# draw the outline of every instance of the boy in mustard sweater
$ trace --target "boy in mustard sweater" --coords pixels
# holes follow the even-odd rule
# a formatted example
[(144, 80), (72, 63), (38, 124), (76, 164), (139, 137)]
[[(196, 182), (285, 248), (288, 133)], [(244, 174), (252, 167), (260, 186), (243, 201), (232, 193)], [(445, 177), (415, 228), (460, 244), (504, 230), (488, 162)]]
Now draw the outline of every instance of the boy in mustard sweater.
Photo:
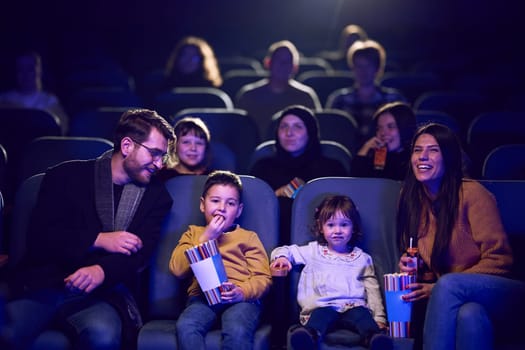
[(178, 319), (176, 328), (179, 349), (192, 350), (205, 349), (205, 335), (219, 320), (222, 327), (222, 347), (230, 349), (253, 349), (254, 335), (258, 325), (261, 311), (260, 298), (269, 290), (271, 283), (268, 257), (264, 247), (255, 232), (246, 230), (235, 224), (235, 220), (241, 215), (243, 207), (242, 200), (242, 184), (239, 176), (227, 171), (215, 171), (208, 176), (200, 201), (200, 210), (204, 214), (207, 226), (190, 225), (188, 230), (182, 236), (171, 257), (169, 266), (171, 271), (179, 278), (185, 278), (193, 274), (184, 252), (188, 249), (210, 240), (216, 239), (228, 279), (223, 285), (221, 296), (222, 303), (209, 306), (194, 276), (188, 291), (189, 298), (187, 306)]

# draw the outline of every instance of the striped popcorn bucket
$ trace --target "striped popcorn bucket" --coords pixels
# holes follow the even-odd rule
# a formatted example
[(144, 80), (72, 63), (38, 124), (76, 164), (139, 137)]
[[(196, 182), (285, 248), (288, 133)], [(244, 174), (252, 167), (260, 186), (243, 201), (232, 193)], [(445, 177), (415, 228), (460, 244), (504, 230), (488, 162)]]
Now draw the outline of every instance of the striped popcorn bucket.
[(411, 283), (415, 283), (415, 276), (403, 273), (384, 274), (385, 298), (390, 331), (390, 336), (400, 338), (410, 336), (410, 321), (412, 306), (412, 302), (406, 302), (401, 297), (411, 291), (405, 287)]
[(213, 305), (221, 303), (221, 285), (225, 282), (227, 282), (227, 277), (221, 256), (219, 252), (216, 240), (211, 240), (186, 250), (185, 254), (190, 263), (190, 266), (206, 298), (209, 305)]

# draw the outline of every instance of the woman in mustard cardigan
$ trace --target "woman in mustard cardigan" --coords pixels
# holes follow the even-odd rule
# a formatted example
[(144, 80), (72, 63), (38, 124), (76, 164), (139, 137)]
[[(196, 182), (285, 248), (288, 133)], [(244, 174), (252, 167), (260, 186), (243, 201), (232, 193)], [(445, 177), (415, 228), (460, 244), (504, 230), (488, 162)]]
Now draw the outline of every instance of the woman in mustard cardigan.
[[(408, 286), (412, 290), (404, 299), (419, 304), (428, 300), (423, 333), (424, 350), (451, 349), (491, 349), (502, 322), (510, 315), (522, 315), (525, 308), (525, 283), (511, 278), (510, 273), (513, 260), (510, 246), (499, 213), (494, 196), (478, 181), (463, 179), (461, 146), (455, 133), (445, 126), (437, 124), (430, 124), (420, 128), (414, 136), (411, 154), (411, 165), (401, 192), (398, 216), (398, 231), (402, 248), (407, 248), (410, 238), (417, 243), (420, 259), (417, 272), (418, 282)], [(414, 268), (408, 266), (408, 259), (405, 254), (400, 260), (399, 266), (402, 272), (414, 272)], [(503, 324), (508, 328), (511, 322), (507, 321)], [(412, 319), (414, 326), (419, 326)]]

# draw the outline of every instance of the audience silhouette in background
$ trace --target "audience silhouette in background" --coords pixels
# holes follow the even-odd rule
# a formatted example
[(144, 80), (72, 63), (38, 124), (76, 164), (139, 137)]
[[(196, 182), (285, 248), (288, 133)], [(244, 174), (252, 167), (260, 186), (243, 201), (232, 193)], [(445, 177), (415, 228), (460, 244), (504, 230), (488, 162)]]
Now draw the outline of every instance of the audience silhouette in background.
[(270, 72), (268, 77), (242, 87), (235, 99), (235, 107), (246, 110), (248, 114), (257, 124), (261, 137), (266, 134), (274, 114), (290, 105), (296, 104), (317, 110), (321, 108), (320, 102), (314, 90), (310, 87), (298, 82), (293, 78), (298, 69), (299, 61), (299, 52), (293, 43), (287, 40), (283, 40), (272, 44), (269, 48), (263, 63), (265, 68)]
[(294, 105), (284, 109), (279, 114), (275, 139), (276, 152), (274, 156), (257, 161), (250, 170), (250, 174), (264, 180), (271, 186), (279, 200), (280, 208), (280, 245), (290, 244), (290, 231), (291, 209), (294, 197), (304, 183), (315, 178), (329, 176), (347, 176), (345, 169), (337, 160), (329, 159), (321, 154), (321, 146), (319, 138), (319, 128), (317, 119), (311, 110), (305, 107)]
[(189, 36), (180, 40), (172, 51), (167, 61), (165, 69), (165, 78), (163, 86), (164, 91), (177, 87), (220, 87), (223, 81), (217, 60), (213, 49), (205, 39), (193, 36)]
[(350, 88), (346, 88), (338, 90), (330, 95), (327, 101), (326, 107), (344, 110), (354, 116), (359, 125), (361, 137), (365, 140), (372, 136), (375, 131), (372, 128), (372, 119), (373, 115), (379, 106), (385, 103), (397, 101), (407, 101), (396, 89), (383, 87), (379, 85), (379, 81), (383, 74), (386, 62), (386, 52), (382, 45), (376, 41), (370, 40), (357, 40), (350, 48), (347, 55), (347, 62), (354, 75), (354, 86)]
[(331, 65), (335, 69), (340, 70), (344, 70), (348, 69), (347, 58), (347, 54), (349, 49), (355, 42), (359, 40), (363, 41), (368, 39), (368, 36), (366, 32), (361, 26), (354, 24), (349, 24), (343, 28), (340, 34), (339, 42), (339, 46), (337, 50), (331, 51), (323, 51), (318, 54), (320, 57), (326, 59)]
[(416, 128), (416, 117), (411, 107), (407, 104), (403, 102), (391, 102), (380, 107), (373, 116), (372, 126), (375, 131), (375, 135), (366, 141), (357, 152), (356, 156), (352, 159), (351, 170), (351, 176), (362, 177), (371, 177), (388, 178), (396, 180), (402, 180), (405, 178), (408, 168), (410, 156), (410, 144)]
[(174, 132), (177, 140), (169, 147), (169, 156), (165, 167), (159, 171), (157, 175), (161, 180), (165, 181), (173, 177), (181, 175), (204, 175), (209, 173), (209, 168), (211, 159), (210, 148), (211, 135), (209, 130), (205, 123), (199, 118), (191, 117), (185, 117), (177, 122), (174, 127)]
[(11, 90), (4, 92), (0, 94), (0, 106), (5, 107), (31, 108), (34, 109), (45, 110), (53, 114), (58, 117), (63, 134), (65, 135), (68, 131), (69, 119), (60, 102), (57, 96), (50, 92), (44, 91), (42, 79), (42, 61), (41, 56), (36, 52), (28, 51), (19, 53), (15, 59), (14, 66), (15, 82), (16, 86)]

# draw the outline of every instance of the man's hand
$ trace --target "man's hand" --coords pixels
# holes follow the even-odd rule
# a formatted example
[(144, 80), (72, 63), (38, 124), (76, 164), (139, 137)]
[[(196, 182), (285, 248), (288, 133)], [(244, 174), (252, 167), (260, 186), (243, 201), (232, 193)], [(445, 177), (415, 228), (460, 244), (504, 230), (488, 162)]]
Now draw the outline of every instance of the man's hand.
[(92, 266), (83, 267), (79, 269), (64, 279), (65, 287), (69, 290), (73, 292), (80, 292), (89, 293), (102, 284), (105, 278), (105, 274), (104, 271), (100, 265), (90, 265)]
[(106, 251), (114, 253), (119, 253), (127, 255), (132, 255), (130, 254), (135, 253), (142, 248), (143, 244), (140, 238), (134, 234), (130, 233), (126, 231), (117, 231), (113, 232), (103, 232), (99, 233), (95, 241), (93, 247), (103, 249)]

